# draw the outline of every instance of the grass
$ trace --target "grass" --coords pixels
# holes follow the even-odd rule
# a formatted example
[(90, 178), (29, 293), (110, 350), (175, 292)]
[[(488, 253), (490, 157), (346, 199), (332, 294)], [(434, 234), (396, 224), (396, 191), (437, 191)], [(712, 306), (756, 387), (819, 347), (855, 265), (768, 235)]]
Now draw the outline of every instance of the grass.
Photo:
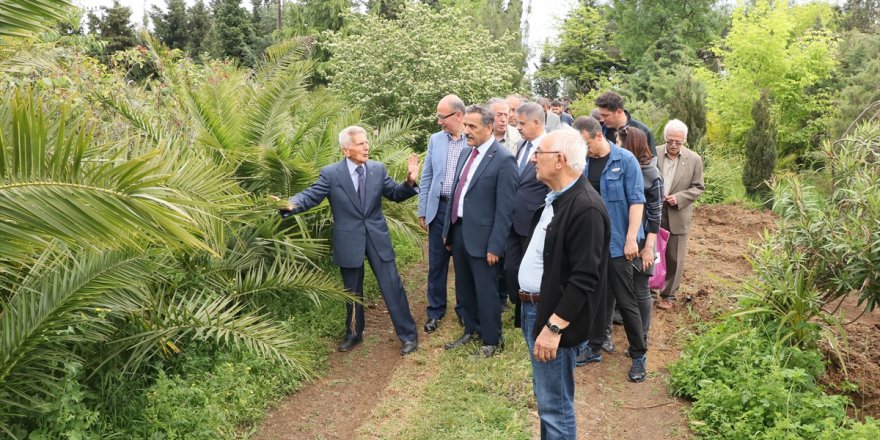
[(530, 366), (525, 343), (520, 330), (512, 327), (511, 311), (504, 318), (505, 350), (489, 359), (474, 359), (469, 356), (479, 347), (475, 342), (450, 351), (443, 350), (442, 344), (460, 335), (460, 326), (453, 322), (444, 322), (439, 331), (424, 338), (419, 351), (409, 358), (418, 366), (399, 370), (385, 392), (367, 423), (361, 429), (361, 436), (367, 438), (449, 439), (532, 439), (530, 412), (535, 406), (532, 395)]

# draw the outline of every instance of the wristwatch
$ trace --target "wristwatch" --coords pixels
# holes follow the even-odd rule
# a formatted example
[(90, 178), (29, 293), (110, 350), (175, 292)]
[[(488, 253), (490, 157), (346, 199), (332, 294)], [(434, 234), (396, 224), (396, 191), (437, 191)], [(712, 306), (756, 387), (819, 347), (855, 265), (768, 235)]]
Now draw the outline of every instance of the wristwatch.
[(550, 331), (552, 334), (557, 335), (561, 335), (563, 329), (558, 326), (558, 325), (551, 323), (550, 324), (549, 320), (546, 326)]

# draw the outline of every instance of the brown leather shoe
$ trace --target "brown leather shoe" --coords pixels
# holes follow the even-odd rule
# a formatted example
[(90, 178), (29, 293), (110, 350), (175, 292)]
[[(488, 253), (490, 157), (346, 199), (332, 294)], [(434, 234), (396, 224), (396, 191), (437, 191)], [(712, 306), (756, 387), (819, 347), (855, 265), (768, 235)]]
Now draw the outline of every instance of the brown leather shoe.
[(666, 298), (661, 298), (659, 302), (657, 303), (657, 307), (661, 309), (668, 310), (673, 308), (673, 302)]

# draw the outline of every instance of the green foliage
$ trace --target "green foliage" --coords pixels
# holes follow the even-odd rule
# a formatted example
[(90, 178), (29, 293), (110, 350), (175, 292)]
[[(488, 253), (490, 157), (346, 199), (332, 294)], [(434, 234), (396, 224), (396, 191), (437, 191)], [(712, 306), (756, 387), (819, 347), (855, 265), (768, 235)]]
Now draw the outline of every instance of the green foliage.
[(243, 65), (251, 67), (255, 65), (258, 55), (253, 49), (255, 38), (252, 22), (249, 13), (241, 5), (241, 0), (215, 0), (212, 4), (214, 21), (212, 34), (215, 47), (214, 54), (222, 58), (228, 58), (236, 60)]
[(825, 142), (822, 147), (825, 169), (823, 178), (831, 182), (831, 194), (826, 194), (807, 184), (799, 176), (787, 176), (774, 187), (774, 210), (780, 217), (779, 225), (780, 231), (768, 245), (779, 258), (794, 259), (807, 272), (811, 274), (813, 287), (821, 293), (825, 303), (849, 294), (858, 295), (860, 303), (868, 310), (874, 309), (880, 300), (880, 286), (873, 281), (875, 268), (880, 266), (880, 199), (878, 192), (880, 185), (880, 124), (869, 122), (859, 126), (847, 136), (835, 143)]
[(193, 6), (187, 9), (187, 20), (186, 27), (188, 38), (186, 49), (193, 56), (198, 56), (211, 50), (210, 46), (206, 44), (210, 39), (210, 35), (213, 30), (212, 27), (211, 12), (204, 2), (204, 0), (197, 0)]
[(720, 130), (712, 141), (734, 147), (741, 144), (745, 135), (754, 124), (750, 114), (751, 106), (758, 98), (762, 90), (769, 90), (774, 98), (773, 113), (779, 120), (778, 150), (781, 155), (795, 154), (799, 155), (822, 138), (824, 118), (831, 113), (834, 94), (830, 81), (836, 65), (837, 41), (828, 26), (834, 11), (826, 4), (790, 5), (784, 2), (772, 2), (760, 0), (751, 5), (744, 5), (734, 12), (730, 32), (716, 52), (723, 60), (724, 74), (703, 73), (709, 84), (708, 106), (711, 113), (710, 124)]
[[(525, 38), (527, 31), (527, 24), (522, 23), (523, 9), (523, 0), (434, 0), (439, 6), (454, 6), (462, 13), (471, 17), (477, 25), (488, 30), (494, 39), (504, 39), (507, 43), (509, 53), (516, 58), (512, 60), (520, 69), (520, 77), (513, 82), (518, 85), (522, 81), (528, 50)], [(431, 1), (421, 1), (426, 4), (431, 4)], [(541, 96), (559, 96), (555, 94)]]
[(859, 121), (860, 115), (869, 118), (876, 115), (876, 111), (868, 110), (865, 115), (861, 115), (871, 104), (880, 101), (880, 85), (876, 79), (880, 76), (880, 32), (864, 33), (857, 31), (850, 31), (842, 34), (840, 46), (846, 50), (840, 50), (840, 66), (838, 75), (840, 82), (841, 91), (836, 100), (834, 117), (829, 122), (829, 138), (833, 140), (839, 139), (852, 126)]
[(752, 116), (754, 124), (745, 137), (745, 154), (746, 162), (743, 169), (742, 181), (748, 195), (768, 203), (771, 195), (770, 183), (776, 164), (776, 144), (777, 130), (775, 121), (770, 113), (771, 103), (768, 93), (763, 91), (759, 100), (755, 102), (752, 111)]
[(0, 5), (0, 43), (7, 37), (32, 37), (34, 33), (47, 29), (52, 23), (65, 17), (65, 12), (71, 8), (71, 3), (67, 0), (1, 0)]
[(153, 22), (155, 36), (164, 44), (170, 48), (185, 49), (190, 43), (190, 30), (188, 25), (188, 21), (185, 0), (165, 0), (165, 11), (154, 5), (148, 15)]
[(605, 20), (598, 8), (582, 4), (572, 11), (565, 20), (560, 30), (560, 43), (545, 47), (541, 65), (536, 74), (538, 78), (554, 81), (560, 78), (568, 83), (572, 92), (576, 94), (581, 94), (598, 88), (598, 81), (619, 66), (608, 53), (610, 44)]
[(738, 202), (747, 200), (742, 182), (742, 174), (744, 159), (741, 155), (723, 153), (715, 145), (706, 145), (701, 154), (704, 164), (704, 172), (705, 190), (696, 203), (701, 204), (717, 204)]
[(687, 52), (683, 57), (689, 59), (696, 59), (698, 50), (710, 47), (720, 36), (726, 22), (724, 10), (719, 6), (717, 0), (702, 0), (683, 2), (671, 0), (652, 1), (628, 0), (612, 0), (609, 6), (609, 19), (615, 23), (614, 39), (622, 57), (635, 66), (648, 62), (656, 55), (663, 55), (671, 51), (670, 42), (678, 40), (677, 44)]
[(705, 107), (706, 93), (705, 85), (689, 71), (685, 71), (675, 83), (669, 107), (669, 119), (679, 119), (687, 125), (688, 129), (687, 143), (688, 147), (702, 156), (705, 152), (704, 139), (707, 129), (706, 111)]
[[(504, 94), (512, 90), (519, 75), (516, 54), (509, 53), (505, 39), (493, 39), (487, 31), (474, 25), (473, 20), (450, 8), (436, 12), (423, 5), (411, 5), (395, 20), (387, 20), (375, 15), (354, 17), (345, 33), (331, 34), (327, 46), (333, 55), (330, 90), (365, 109), (369, 121), (376, 122), (398, 117), (414, 118), (418, 129), (423, 133), (435, 129), (434, 109), (441, 97), (453, 91), (467, 103), (481, 102), (492, 96)], [(451, 39), (437, 36), (456, 36)]]
[(101, 7), (102, 13), (100, 17), (90, 12), (91, 31), (96, 33), (107, 43), (104, 49), (103, 55), (108, 55), (117, 51), (129, 49), (137, 44), (133, 27), (130, 22), (132, 13), (131, 9), (120, 4), (118, 0), (114, 0), (112, 6), (108, 7)]
[(843, 17), (842, 24), (846, 29), (855, 30), (859, 30), (863, 32), (870, 32), (880, 25), (880, 1), (876, 0), (847, 0), (842, 7)]
[(849, 402), (845, 396), (826, 396), (815, 381), (824, 369), (820, 353), (816, 350), (803, 351), (795, 347), (774, 344), (773, 329), (760, 324), (740, 321), (731, 318), (690, 341), (678, 361), (670, 369), (672, 376), (670, 385), (673, 393), (695, 400), (689, 413), (692, 430), (702, 438), (719, 439), (749, 439), (757, 437), (777, 439), (798, 438), (806, 439), (833, 438), (838, 435), (852, 435), (857, 432), (877, 432), (880, 426), (870, 418), (863, 425), (846, 418), (846, 407)]

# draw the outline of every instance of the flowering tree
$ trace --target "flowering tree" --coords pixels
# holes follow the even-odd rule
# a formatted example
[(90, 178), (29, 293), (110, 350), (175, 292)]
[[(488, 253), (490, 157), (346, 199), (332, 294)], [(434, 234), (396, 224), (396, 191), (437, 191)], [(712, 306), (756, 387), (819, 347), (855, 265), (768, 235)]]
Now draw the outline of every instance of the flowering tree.
[(359, 15), (352, 18), (351, 25), (342, 32), (329, 34), (327, 45), (332, 54), (330, 66), (332, 70), (329, 88), (364, 109), (364, 114), (374, 123), (397, 117), (415, 118), (418, 128), (427, 131), (436, 128), (434, 117), (437, 102), (446, 94), (455, 93), (467, 103), (481, 102), (492, 96), (513, 92), (516, 79), (520, 77), (517, 55), (509, 51), (506, 39), (492, 37), (488, 31), (475, 25), (472, 19), (451, 9), (443, 9), (438, 12), (426, 6), (415, 4), (406, 7), (396, 19), (390, 20), (374, 15)]

